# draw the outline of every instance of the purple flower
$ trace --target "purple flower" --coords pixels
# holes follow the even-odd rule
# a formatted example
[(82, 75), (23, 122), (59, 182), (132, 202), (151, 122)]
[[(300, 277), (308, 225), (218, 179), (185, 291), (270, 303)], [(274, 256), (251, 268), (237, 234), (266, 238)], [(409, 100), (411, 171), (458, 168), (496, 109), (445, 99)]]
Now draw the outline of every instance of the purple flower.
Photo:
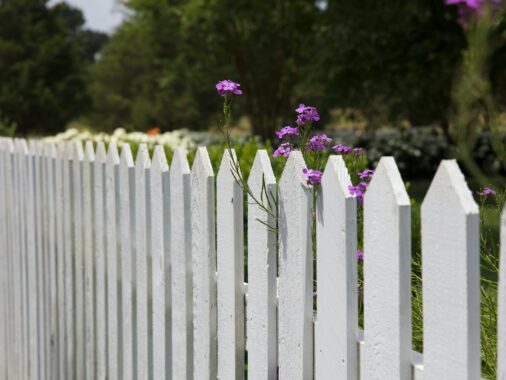
[(288, 157), (292, 150), (292, 147), (290, 143), (282, 143), (273, 153), (273, 157), (280, 157), (278, 156)]
[(303, 174), (307, 181), (307, 183), (312, 185), (321, 183), (321, 180), (322, 172), (318, 171), (319, 170), (307, 169), (303, 169)]
[(361, 172), (358, 173), (359, 178), (362, 179), (367, 179), (372, 178), (373, 174), (374, 176), (375, 171), (371, 169), (366, 169)]
[(281, 139), (282, 139), (287, 136), (298, 136), (299, 134), (299, 129), (296, 127), (284, 126), (286, 127), (284, 127), (278, 131), (275, 132), (278, 138)]
[(306, 146), (306, 150), (311, 151), (318, 151), (325, 150), (330, 142), (331, 142), (331, 139), (324, 134), (319, 134), (310, 138), (310, 139)]
[(320, 120), (320, 117), (318, 113), (316, 108), (311, 106), (307, 106), (303, 104), (300, 104), (298, 108), (297, 107), (295, 111), (298, 113), (296, 124), (300, 126), (312, 121), (316, 122)]
[(336, 145), (332, 148), (335, 152), (340, 153), (343, 155), (347, 155), (352, 153), (353, 151), (354, 150), (350, 147), (345, 145), (337, 144), (339, 145)]
[(355, 186), (351, 185), (348, 186), (348, 189), (351, 195), (355, 196), (357, 199), (358, 204), (362, 205), (363, 203), (365, 192), (368, 186), (369, 185), (365, 182), (360, 182), (359, 184)]
[(472, 17), (480, 14), (484, 5), (488, 2), (492, 4), (494, 10), (496, 10), (500, 4), (501, 0), (445, 0), (445, 5), (456, 5), (458, 8), (459, 22), (462, 26), (466, 26), (469, 21)]
[(240, 84), (234, 82), (229, 80), (224, 80), (217, 83), (216, 86), (217, 91), (220, 96), (237, 95), (241, 95), (243, 91), (239, 90)]
[(489, 187), (486, 187), (477, 193), (481, 196), (492, 196), (496, 195), (496, 191)]
[(364, 252), (361, 250), (357, 250), (356, 255), (357, 260), (361, 261), (362, 259), (363, 261), (364, 256)]
[(355, 147), (357, 148), (353, 148), (353, 153), (358, 156), (364, 153), (365, 151), (365, 149), (361, 147)]

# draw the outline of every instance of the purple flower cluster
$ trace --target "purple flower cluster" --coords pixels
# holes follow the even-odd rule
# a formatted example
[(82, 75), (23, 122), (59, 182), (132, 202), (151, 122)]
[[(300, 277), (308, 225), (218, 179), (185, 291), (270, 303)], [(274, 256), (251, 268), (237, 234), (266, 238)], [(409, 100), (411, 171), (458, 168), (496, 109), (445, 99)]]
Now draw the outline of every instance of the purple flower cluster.
[(324, 134), (318, 134), (312, 137), (311, 137), (309, 141), (306, 146), (306, 150), (311, 151), (318, 151), (325, 150), (332, 140)]
[(361, 250), (357, 250), (356, 255), (357, 260), (362, 261), (364, 257), (364, 252)]
[(298, 136), (300, 132), (299, 129), (300, 128), (294, 127), (286, 126), (284, 127), (278, 131), (275, 132), (278, 138), (281, 139), (291, 136)]
[(358, 173), (358, 175), (360, 179), (370, 179), (374, 175), (375, 171), (371, 169), (366, 169), (361, 172)]
[(490, 196), (494, 196), (496, 195), (496, 191), (489, 187), (486, 187), (481, 190), (482, 191), (477, 192), (478, 194), (478, 195), (487, 197)]
[(278, 156), (288, 157), (292, 150), (292, 147), (290, 143), (286, 142), (284, 143), (282, 143), (273, 153), (273, 157), (280, 157)]
[(240, 84), (234, 82), (229, 80), (224, 80), (219, 82), (216, 85), (216, 89), (219, 95), (223, 97), (225, 96), (232, 95), (241, 95), (243, 91), (239, 90)]
[(363, 182), (359, 182), (359, 184), (355, 186), (354, 185), (350, 185), (349, 184), (348, 189), (351, 195), (355, 196), (357, 199), (358, 204), (362, 205), (364, 198), (366, 189), (367, 191), (368, 183), (366, 182), (361, 181)]
[(352, 148), (352, 147), (340, 144), (335, 145), (331, 148), (337, 153), (339, 153), (344, 156), (351, 154), (356, 154), (354, 155), (358, 156), (364, 153), (365, 149), (360, 147)]
[(310, 122), (314, 121), (316, 122), (320, 120), (320, 117), (317, 111), (316, 107), (309, 106), (303, 105), (305, 104), (300, 104), (296, 110), (297, 114), (298, 114), (296, 122), (297, 125), (301, 126)]
[(309, 169), (303, 169), (303, 173), (305, 178), (306, 179), (308, 184), (313, 185), (322, 183), (321, 182), (322, 172), (317, 170)]

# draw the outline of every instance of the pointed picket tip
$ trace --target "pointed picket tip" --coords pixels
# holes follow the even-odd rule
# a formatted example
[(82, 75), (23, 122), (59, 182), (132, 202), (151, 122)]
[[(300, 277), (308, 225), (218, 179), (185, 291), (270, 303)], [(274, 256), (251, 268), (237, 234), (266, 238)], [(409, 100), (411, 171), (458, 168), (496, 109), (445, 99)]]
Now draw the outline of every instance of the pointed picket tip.
[(192, 168), (192, 175), (197, 175), (209, 177), (213, 177), (214, 175), (208, 152), (205, 147), (198, 147), (196, 155)]
[(306, 167), (306, 164), (300, 151), (293, 151), (289, 156), (282, 173), (280, 180), (280, 186), (291, 184), (299, 183), (306, 187), (309, 187), (303, 177), (303, 171)]
[(65, 158), (66, 148), (66, 144), (64, 141), (60, 141), (56, 143), (56, 147), (58, 155), (58, 158)]
[(84, 158), (84, 152), (82, 144), (80, 141), (74, 141), (72, 144), (72, 159), (76, 161), (82, 161)]
[[(106, 163), (114, 165), (119, 164), (119, 157), (118, 150), (117, 146), (115, 142), (111, 142), (109, 145), (107, 154)], [(127, 143), (123, 146), (128, 145)]]
[(155, 146), (152, 160), (151, 165), (152, 170), (160, 172), (167, 172), (169, 169), (164, 149), (161, 145), (156, 145), (158, 146)]
[(394, 197), (395, 201), (398, 206), (410, 206), (410, 201), (401, 176), (397, 166), (393, 157), (382, 157), (369, 184), (368, 188), (365, 195), (365, 199), (372, 198), (377, 193), (384, 194), (385, 190), (384, 184), (387, 184), (391, 193)]
[(440, 164), (422, 204), (422, 207), (428, 207), (433, 204), (436, 205), (444, 203), (447, 203), (448, 197), (455, 197), (466, 215), (479, 214), (479, 208), (473, 197), (462, 172), (459, 167), (456, 160), (452, 159), (453, 160), (443, 160)]
[(187, 152), (185, 148), (179, 146), (174, 152), (174, 153), (171, 165), (171, 176), (180, 175), (186, 175), (190, 174), (190, 167), (187, 158)]
[(254, 186), (258, 184), (261, 185), (264, 180), (266, 185), (271, 184), (275, 184), (276, 180), (269, 157), (268, 152), (263, 149), (257, 151), (250, 173), (248, 180), (248, 184), (250, 187)]
[(5, 150), (10, 153), (12, 153), (14, 150), (14, 141), (10, 138), (5, 140)]
[(85, 162), (93, 162), (95, 159), (95, 154), (93, 145), (92, 141), (88, 141), (85, 143), (85, 147), (84, 158)]
[(95, 156), (95, 161), (100, 163), (104, 163), (106, 160), (107, 155), (106, 152), (105, 146), (103, 142), (104, 141), (99, 141), (97, 144)]
[(27, 142), (25, 139), (20, 139), (19, 142), (19, 152), (24, 153), (22, 154), (28, 155), (30, 152)]
[(329, 188), (335, 188), (339, 190), (344, 198), (353, 198), (354, 196), (350, 194), (349, 188), (352, 184), (350, 176), (348, 170), (344, 161), (341, 155), (331, 155), (328, 159), (325, 169), (322, 176), (322, 186), (329, 186)]
[(149, 152), (146, 144), (141, 144), (140, 143), (135, 162), (136, 170), (137, 171), (146, 169), (150, 167), (150, 161)]
[(237, 162), (237, 158), (235, 150), (231, 150), (225, 149), (222, 158), (218, 172), (217, 179), (219, 182), (224, 181), (235, 181), (233, 173), (233, 160)]
[(133, 157), (130, 146), (128, 143), (127, 143), (122, 146), (120, 160), (120, 162), (123, 166), (130, 167), (134, 167), (134, 162)]

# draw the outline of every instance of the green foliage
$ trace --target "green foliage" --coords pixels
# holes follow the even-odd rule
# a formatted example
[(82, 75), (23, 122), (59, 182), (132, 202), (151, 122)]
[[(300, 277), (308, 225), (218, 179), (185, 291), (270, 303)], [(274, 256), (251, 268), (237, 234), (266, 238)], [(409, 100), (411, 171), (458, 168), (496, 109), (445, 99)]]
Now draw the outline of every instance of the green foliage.
[(61, 130), (69, 120), (83, 113), (88, 102), (86, 92), (86, 61), (78, 39), (84, 21), (81, 12), (65, 4), (60, 4), (52, 8), (47, 8), (47, 1), (33, 0), (12, 0), (0, 2), (0, 111), (4, 124), (6, 119), (17, 125), (17, 132), (22, 134), (33, 133), (49, 133)]

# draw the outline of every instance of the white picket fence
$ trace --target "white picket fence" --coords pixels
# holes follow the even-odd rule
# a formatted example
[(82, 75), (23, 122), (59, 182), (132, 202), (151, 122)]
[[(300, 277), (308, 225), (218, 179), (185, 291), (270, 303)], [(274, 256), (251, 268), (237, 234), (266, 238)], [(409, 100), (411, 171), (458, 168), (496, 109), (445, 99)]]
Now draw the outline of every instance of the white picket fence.
[[(244, 281), (244, 194), (231, 175), (229, 154), (225, 152), (216, 181), (206, 148), (199, 148), (191, 171), (184, 150), (176, 150), (170, 169), (162, 147), (156, 147), (152, 159), (142, 144), (134, 162), (129, 145), (122, 146), (121, 155), (113, 142), (106, 151), (103, 144), (63, 143), (1, 139), (0, 152), (0, 379), (245, 379), (262, 379), (469, 380), (480, 379), (479, 210), (455, 161), (442, 161), (422, 207), (424, 331), (424, 356), (411, 350), (411, 225), (410, 202), (393, 158), (383, 157), (367, 192), (364, 208), (365, 264), (364, 332), (359, 331), (357, 305), (357, 200), (348, 194), (350, 179), (342, 158), (334, 155), (327, 162), (316, 210), (312, 210), (312, 197), (301, 176), (304, 163), (300, 153), (291, 154), (279, 182), (279, 236), (265, 225), (276, 221), (249, 199), (247, 225), (247, 285)], [(276, 191), (276, 181), (266, 151), (257, 152), (248, 183), (256, 196)], [(501, 281), (499, 305), (499, 379), (506, 379), (506, 281)], [(311, 216), (317, 214), (317, 277), (313, 279), (313, 258), (311, 246)], [(313, 306), (313, 281), (317, 284), (316, 313)], [(502, 238), (506, 238), (506, 218), (502, 218)]]

